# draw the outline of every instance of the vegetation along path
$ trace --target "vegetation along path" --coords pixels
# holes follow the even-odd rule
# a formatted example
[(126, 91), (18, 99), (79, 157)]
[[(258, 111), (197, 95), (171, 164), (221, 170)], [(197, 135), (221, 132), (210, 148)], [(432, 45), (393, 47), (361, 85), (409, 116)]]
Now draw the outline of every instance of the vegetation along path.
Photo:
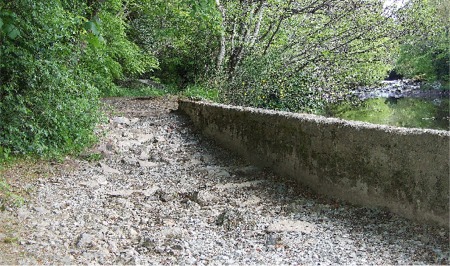
[(235, 156), (219, 148), (196, 132), (188, 119), (174, 111), (177, 107), (175, 98), (167, 97), (155, 99), (106, 99), (106, 104), (112, 106), (108, 123), (101, 129), (106, 133), (99, 144), (83, 159), (67, 159), (62, 169), (59, 163), (49, 167), (53, 175), (23, 184), (31, 194), (21, 208), (8, 208), (0, 213), (3, 226), (8, 225), (12, 230), (0, 232), (0, 264), (12, 263), (27, 264), (183, 264), (207, 265), (236, 264), (243, 265), (310, 264), (449, 264), (448, 230), (414, 223), (379, 209), (352, 206), (318, 196), (306, 189), (282, 181), (268, 171), (250, 166)]

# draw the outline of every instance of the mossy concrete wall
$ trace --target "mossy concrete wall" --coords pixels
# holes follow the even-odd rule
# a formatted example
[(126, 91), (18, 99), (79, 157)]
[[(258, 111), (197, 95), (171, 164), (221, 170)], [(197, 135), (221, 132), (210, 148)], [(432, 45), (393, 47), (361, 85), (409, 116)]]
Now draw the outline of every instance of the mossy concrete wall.
[(311, 188), (319, 193), (360, 205), (387, 207), (392, 211), (408, 218), (448, 226), (449, 222), (449, 144), (450, 132), (444, 131), (398, 128), (310, 115), (222, 105), (182, 100), (179, 103), (179, 110), (187, 114), (198, 128), (206, 135), (213, 138), (222, 145), (242, 155), (252, 163), (262, 167), (269, 167), (281, 176), (295, 180)]

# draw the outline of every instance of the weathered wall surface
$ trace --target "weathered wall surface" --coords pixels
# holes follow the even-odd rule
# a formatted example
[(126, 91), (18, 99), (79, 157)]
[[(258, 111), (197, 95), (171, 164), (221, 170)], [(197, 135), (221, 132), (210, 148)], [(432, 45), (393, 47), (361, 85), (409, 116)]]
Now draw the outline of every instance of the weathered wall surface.
[(296, 180), (320, 193), (345, 200), (352, 203), (368, 206), (384, 206), (392, 211), (409, 218), (449, 226), (449, 144), (450, 132), (444, 131), (398, 128), (346, 121), (318, 116), (230, 106), (200, 102), (180, 101), (178, 109), (190, 116), (194, 123), (206, 135), (213, 138), (225, 147), (237, 152), (256, 165), (269, 167), (282, 176)]

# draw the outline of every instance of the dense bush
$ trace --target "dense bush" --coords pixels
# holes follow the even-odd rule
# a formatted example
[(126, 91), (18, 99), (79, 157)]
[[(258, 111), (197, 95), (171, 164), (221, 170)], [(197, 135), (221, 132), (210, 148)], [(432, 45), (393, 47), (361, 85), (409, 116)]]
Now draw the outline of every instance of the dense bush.
[[(0, 3), (1, 32), (0, 41), (0, 157), (6, 157), (9, 153), (46, 155), (76, 151), (91, 143), (95, 139), (93, 130), (100, 117), (99, 108), (99, 94), (105, 94), (114, 89), (114, 80), (121, 78), (124, 74), (131, 75), (147, 71), (156, 65), (156, 61), (152, 56), (146, 55), (134, 44), (126, 38), (124, 20), (119, 14), (122, 1), (70, 1), (16, 0)], [(13, 25), (16, 34), (11, 34), (11, 27), (6, 25)]]

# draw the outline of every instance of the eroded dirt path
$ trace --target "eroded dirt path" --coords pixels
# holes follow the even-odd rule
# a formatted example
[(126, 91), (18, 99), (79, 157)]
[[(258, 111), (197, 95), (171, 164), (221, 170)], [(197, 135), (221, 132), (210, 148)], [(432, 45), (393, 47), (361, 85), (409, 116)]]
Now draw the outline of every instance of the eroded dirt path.
[[(102, 128), (106, 133), (101, 142), (84, 160), (72, 160), (74, 171), (65, 171), (33, 183), (33, 191), (27, 204), (20, 208), (4, 211), (22, 227), (17, 243), (21, 255), (15, 259), (21, 264), (122, 264), (207, 265), (237, 264), (241, 265), (312, 264), (445, 264), (449, 262), (448, 230), (413, 223), (382, 210), (356, 207), (320, 197), (303, 188), (278, 181), (278, 177), (265, 170), (252, 167), (239, 158), (219, 148), (196, 132), (187, 118), (173, 111), (177, 108), (175, 98), (153, 99), (110, 99), (104, 101), (115, 109), (110, 115), (109, 123)], [(102, 154), (102, 159), (96, 160), (97, 154)]]

